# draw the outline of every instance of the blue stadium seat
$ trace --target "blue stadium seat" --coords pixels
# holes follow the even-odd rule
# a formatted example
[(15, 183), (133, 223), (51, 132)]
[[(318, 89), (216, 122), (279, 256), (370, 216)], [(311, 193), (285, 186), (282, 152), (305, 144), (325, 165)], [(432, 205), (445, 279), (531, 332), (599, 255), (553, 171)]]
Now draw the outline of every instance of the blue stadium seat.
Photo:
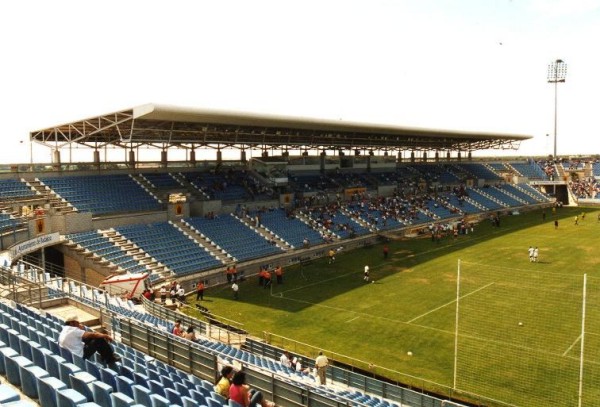
[(112, 407), (128, 407), (134, 405), (135, 403), (134, 399), (120, 392), (113, 392), (112, 394), (111, 392)]
[(46, 364), (46, 369), (51, 376), (60, 379), (60, 365), (64, 362), (66, 362), (64, 358), (58, 355), (54, 354), (45, 354)]
[(32, 348), (32, 361), (35, 365), (40, 367), (44, 369), (46, 369), (46, 360), (45, 355), (49, 355), (53, 353), (48, 349), (43, 347), (38, 347), (40, 348)]
[(7, 380), (12, 384), (18, 387), (21, 385), (20, 372), (21, 367), (33, 366), (33, 362), (29, 359), (23, 356), (18, 355), (5, 358), (6, 376)]
[(164, 397), (157, 394), (153, 394), (150, 396), (151, 402), (151, 407), (170, 407), (170, 403), (168, 399)]
[(153, 393), (166, 397), (163, 384), (161, 382), (153, 381), (155, 380), (151, 380), (147, 383), (150, 385), (150, 389)]
[(136, 384), (132, 386), (132, 388), (134, 397), (133, 397), (136, 403), (141, 404), (145, 406), (151, 406), (151, 401), (150, 397), (152, 393), (151, 390), (141, 385)]
[(63, 389), (67, 389), (67, 385), (56, 377), (48, 376), (38, 380), (38, 392), (40, 405), (46, 407), (57, 407), (57, 391)]
[(181, 397), (177, 391), (172, 388), (165, 388), (165, 391), (166, 397), (169, 401), (172, 404), (181, 406), (182, 402)]
[(99, 380), (92, 383), (92, 388), (93, 398), (96, 403), (102, 407), (112, 407), (112, 401), (110, 395), (113, 391), (113, 388), (109, 385)]
[(20, 400), (20, 396), (18, 392), (11, 387), (11, 386), (3, 384), (0, 384), (0, 405), (4, 405), (6, 403), (12, 402)]
[(77, 372), (80, 372), (81, 370), (79, 367), (72, 363), (66, 362), (62, 362), (64, 363), (59, 364), (59, 376), (60, 380), (66, 383), (70, 383), (70, 375)]
[(102, 379), (100, 371), (100, 367), (94, 362), (90, 360), (85, 360), (85, 368), (84, 370), (91, 374), (99, 380), (101, 380)]
[(117, 391), (126, 395), (131, 398), (133, 398), (133, 394), (132, 387), (135, 384), (133, 380), (127, 377), (120, 375), (119, 374), (116, 378), (116, 387)]
[(113, 370), (109, 368), (101, 368), (100, 371), (101, 376), (101, 380), (112, 387), (115, 392), (117, 388), (116, 378), (119, 374)]
[(184, 396), (182, 397), (183, 407), (200, 407), (200, 405), (198, 402), (191, 398), (187, 396)]
[(9, 347), (4, 347), (0, 348), (0, 374), (5, 375), (6, 373), (6, 365), (5, 360), (10, 357), (19, 356), (18, 352), (13, 349)]
[(37, 399), (38, 397), (38, 381), (42, 378), (49, 377), (48, 372), (39, 366), (31, 365), (20, 369), (20, 373), (21, 389), (24, 394), (29, 397)]
[(224, 398), (224, 397), (217, 393), (213, 391), (212, 393), (211, 391), (211, 398), (217, 401), (222, 404), (226, 404), (227, 403), (227, 399)]
[(204, 400), (206, 401), (208, 407), (223, 407), (223, 404), (220, 402), (210, 397), (209, 397)]
[(85, 396), (75, 390), (69, 388), (65, 388), (57, 391), (56, 393), (57, 397), (57, 407), (75, 407), (86, 402), (87, 401)]
[(84, 371), (80, 371), (74, 373), (70, 375), (70, 380), (71, 388), (79, 392), (85, 396), (88, 401), (94, 401), (93, 394), (92, 383), (98, 380), (93, 376), (93, 375)]

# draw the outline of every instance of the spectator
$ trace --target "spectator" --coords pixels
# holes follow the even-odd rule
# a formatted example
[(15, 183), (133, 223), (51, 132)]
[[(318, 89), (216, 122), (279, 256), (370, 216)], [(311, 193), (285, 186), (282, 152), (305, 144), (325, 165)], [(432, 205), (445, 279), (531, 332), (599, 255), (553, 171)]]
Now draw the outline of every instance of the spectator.
[(199, 281), (197, 284), (196, 289), (196, 295), (197, 293), (196, 301), (201, 300), (199, 301), (203, 301), (203, 297), (205, 286), (203, 281)]
[(310, 369), (308, 368), (303, 368), (302, 365), (302, 360), (299, 358), (294, 358), (293, 361), (293, 366), (296, 372), (303, 374), (310, 374)]
[(181, 306), (183, 306), (185, 303), (185, 291), (183, 287), (181, 286), (180, 285), (177, 291), (177, 297)]
[(250, 388), (246, 383), (246, 376), (244, 371), (238, 371), (233, 376), (229, 390), (229, 398), (234, 401), (245, 407), (255, 407), (259, 406), (266, 407), (275, 407), (274, 403), (265, 400), (261, 392)]
[(292, 364), (289, 355), (290, 354), (286, 351), (285, 351), (281, 354), (280, 359), (280, 363), (284, 366), (290, 368), (292, 367)]
[(76, 355), (88, 360), (95, 352), (99, 353), (103, 362), (113, 369), (117, 369), (116, 363), (122, 359), (115, 353), (109, 343), (113, 340), (111, 336), (106, 334), (90, 331), (86, 331), (84, 326), (80, 324), (77, 316), (71, 316), (66, 319), (62, 330), (58, 338), (58, 342), (59, 346), (70, 351)]
[(321, 385), (325, 385), (326, 383), (326, 370), (329, 363), (329, 362), (327, 358), (323, 353), (324, 352), (319, 352), (319, 354), (315, 360), (315, 367), (317, 371), (317, 375), (319, 379), (319, 381)]
[(276, 281), (278, 285), (281, 284), (283, 284), (283, 270), (281, 266), (279, 265), (278, 265), (275, 270)]
[(224, 366), (221, 370), (220, 375), (216, 382), (215, 387), (215, 392), (220, 395), (229, 400), (229, 391), (231, 384), (231, 380), (233, 376), (234, 372), (232, 366)]
[(179, 319), (175, 321), (175, 324), (172, 330), (172, 334), (176, 336), (182, 337), (184, 334), (183, 329), (181, 325), (181, 319), (180, 321)]
[(195, 334), (195, 331), (193, 326), (189, 326), (186, 331), (183, 335), (184, 338), (191, 341), (196, 342), (198, 341), (198, 339)]
[(167, 289), (166, 285), (163, 285), (160, 289), (159, 295), (160, 293), (160, 299), (162, 305), (163, 303), (163, 306), (166, 302)]
[(235, 300), (238, 300), (239, 298), (239, 287), (237, 283), (235, 282), (234, 282), (231, 287), (233, 292), (233, 296)]

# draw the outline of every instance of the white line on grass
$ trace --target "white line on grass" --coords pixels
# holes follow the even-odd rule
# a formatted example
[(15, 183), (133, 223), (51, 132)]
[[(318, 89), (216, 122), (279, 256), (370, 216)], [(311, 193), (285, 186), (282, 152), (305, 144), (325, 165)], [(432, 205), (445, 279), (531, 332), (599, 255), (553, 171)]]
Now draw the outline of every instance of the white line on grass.
[[(456, 299), (455, 299), (451, 301), (438, 307), (418, 316), (408, 321), (407, 322), (407, 323), (411, 323), (421, 318), (439, 310), (445, 307), (453, 304), (456, 303)], [(476, 293), (481, 290), (485, 289), (494, 284), (494, 282), (492, 282), (460, 297), (459, 298), (461, 299)]]
[(357, 317), (351, 319), (345, 322), (348, 323), (349, 323), (359, 318), (359, 316), (355, 316)]
[(566, 356), (571, 350), (581, 339), (581, 335), (579, 335), (575, 340), (567, 349), (562, 355), (562, 356)]

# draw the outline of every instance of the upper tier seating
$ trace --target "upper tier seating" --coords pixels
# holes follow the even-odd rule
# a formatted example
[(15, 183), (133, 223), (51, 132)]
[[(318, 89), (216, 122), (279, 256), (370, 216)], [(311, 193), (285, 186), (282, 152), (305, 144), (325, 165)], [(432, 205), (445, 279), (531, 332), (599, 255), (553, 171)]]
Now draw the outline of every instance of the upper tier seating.
[(143, 173), (139, 174), (146, 179), (154, 188), (182, 188), (182, 185), (169, 173)]
[(249, 227), (239, 219), (232, 215), (223, 214), (212, 219), (197, 217), (188, 218), (181, 220), (194, 229), (199, 234), (208, 238), (217, 245), (228, 253), (236, 261), (243, 261), (264, 256), (273, 255), (282, 253), (282, 249), (266, 240), (263, 236)]
[(370, 230), (342, 212), (340, 209), (336, 209), (333, 213), (319, 208), (314, 208), (309, 211), (307, 216), (315, 223), (317, 228), (321, 226), (343, 239), (351, 237), (364, 235), (370, 233)]
[(506, 167), (505, 163), (488, 163), (489, 167), (493, 169), (493, 170), (497, 172), (507, 171), (510, 169)]
[(296, 192), (305, 192), (324, 191), (335, 192), (339, 190), (340, 186), (328, 176), (320, 173), (295, 173), (289, 175), (288, 179), (291, 186)]
[(0, 200), (19, 198), (33, 197), (37, 194), (23, 182), (15, 180), (9, 179), (0, 180)]
[(66, 236), (67, 239), (78, 245), (82, 248), (91, 252), (128, 272), (133, 273), (143, 272), (147, 271), (145, 266), (141, 265), (134, 257), (118, 246), (111, 242), (109, 238), (96, 231), (91, 231), (87, 232), (75, 233)]
[(455, 164), (455, 166), (479, 179), (484, 179), (490, 181), (503, 179), (499, 175), (485, 165), (486, 164), (473, 163), (462, 163), (458, 164)]
[(520, 175), (528, 178), (534, 180), (548, 180), (548, 176), (544, 171), (536, 162), (531, 161), (529, 162), (510, 162), (510, 166), (516, 170)]
[(411, 166), (418, 171), (427, 179), (433, 182), (438, 182), (444, 184), (455, 184), (461, 182), (458, 176), (452, 172), (449, 166), (438, 164), (416, 164)]
[(500, 184), (498, 188), (511, 194), (524, 201), (528, 204), (534, 204), (539, 203), (538, 199), (533, 195), (528, 193), (524, 190), (518, 186), (513, 184)]
[(311, 244), (318, 244), (323, 243), (323, 238), (319, 232), (313, 229), (305, 223), (295, 217), (287, 217), (285, 211), (281, 209), (275, 209), (251, 214), (252, 218), (258, 216), (262, 226), (271, 231), (289, 244), (294, 248), (302, 248), (304, 239), (308, 239)]
[(261, 199), (267, 199), (269, 196), (269, 191), (261, 186), (245, 171), (238, 171), (230, 170), (226, 172), (183, 172), (178, 174), (183, 177), (193, 186), (204, 194), (210, 199), (226, 201), (239, 201)]
[(135, 244), (156, 260), (172, 270), (177, 275), (184, 275), (220, 266), (222, 263), (214, 257), (203, 247), (190, 236), (185, 235), (182, 231), (169, 222), (158, 222), (149, 224), (121, 226), (115, 228), (115, 230)]
[(499, 210), (503, 209), (507, 206), (497, 202), (486, 195), (488, 195), (488, 188), (482, 188), (484, 189), (476, 188), (472, 188), (467, 188), (469, 198), (473, 200), (484, 207), (488, 210)]
[(0, 213), (0, 233), (9, 232), (18, 229), (26, 227), (26, 225), (23, 220), (14, 218), (13, 216), (7, 213)]
[(90, 212), (95, 215), (101, 215), (113, 213), (136, 211), (156, 211), (162, 209), (161, 202), (153, 196), (128, 175), (119, 174), (113, 175), (66, 176), (62, 177), (41, 177), (39, 180), (80, 212)]

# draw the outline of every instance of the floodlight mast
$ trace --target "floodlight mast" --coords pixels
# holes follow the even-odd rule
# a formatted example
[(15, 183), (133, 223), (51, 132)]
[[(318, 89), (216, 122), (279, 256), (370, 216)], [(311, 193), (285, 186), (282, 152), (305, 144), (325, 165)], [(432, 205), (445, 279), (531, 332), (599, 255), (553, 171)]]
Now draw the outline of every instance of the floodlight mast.
[(553, 157), (556, 161), (557, 155), (557, 87), (558, 83), (563, 83), (566, 81), (567, 65), (562, 59), (558, 59), (548, 65), (548, 76), (547, 81), (554, 84), (554, 142)]

